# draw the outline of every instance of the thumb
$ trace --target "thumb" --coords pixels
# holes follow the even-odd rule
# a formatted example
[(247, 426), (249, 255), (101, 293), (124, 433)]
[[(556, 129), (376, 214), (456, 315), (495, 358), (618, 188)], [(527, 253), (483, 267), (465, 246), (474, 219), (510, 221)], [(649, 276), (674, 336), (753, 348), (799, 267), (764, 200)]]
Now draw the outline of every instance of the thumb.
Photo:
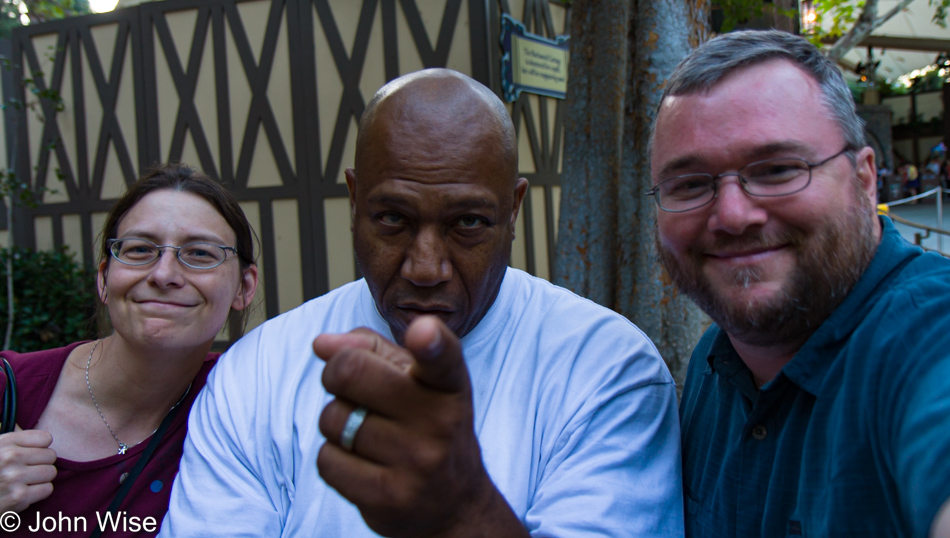
[(411, 323), (407, 330), (404, 341), (406, 347), (414, 356), (415, 362), (410, 370), (411, 375), (427, 387), (444, 392), (461, 392), (470, 390), (470, 380), (459, 339), (440, 319), (434, 316), (422, 316)]

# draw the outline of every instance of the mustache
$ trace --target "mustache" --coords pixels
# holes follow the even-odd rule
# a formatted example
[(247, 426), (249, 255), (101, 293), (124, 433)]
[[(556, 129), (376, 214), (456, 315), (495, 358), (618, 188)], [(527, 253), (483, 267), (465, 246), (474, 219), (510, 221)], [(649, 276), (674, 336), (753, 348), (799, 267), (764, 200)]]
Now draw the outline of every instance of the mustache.
[(410, 289), (391, 289), (386, 296), (386, 302), (392, 305), (435, 306), (447, 309), (454, 310), (458, 308), (458, 306), (445, 291), (444, 287), (437, 286), (432, 288)]
[(760, 229), (746, 232), (741, 235), (719, 234), (715, 235), (712, 240), (700, 244), (695, 250), (696, 255), (708, 252), (739, 252), (772, 248), (781, 245), (788, 245), (794, 247), (799, 247), (804, 243), (805, 233), (794, 230), (785, 230), (774, 232), (767, 232)]

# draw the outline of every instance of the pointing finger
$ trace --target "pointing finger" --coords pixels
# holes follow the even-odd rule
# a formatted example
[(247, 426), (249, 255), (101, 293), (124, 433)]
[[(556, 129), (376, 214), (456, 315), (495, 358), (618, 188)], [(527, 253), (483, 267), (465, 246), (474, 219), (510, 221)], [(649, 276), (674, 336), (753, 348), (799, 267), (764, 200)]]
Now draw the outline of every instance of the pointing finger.
[(456, 335), (440, 320), (434, 316), (422, 316), (411, 323), (406, 332), (405, 344), (416, 359), (410, 372), (419, 382), (433, 389), (445, 392), (462, 392), (470, 389), (470, 381), (467, 367), (464, 361), (461, 344)]

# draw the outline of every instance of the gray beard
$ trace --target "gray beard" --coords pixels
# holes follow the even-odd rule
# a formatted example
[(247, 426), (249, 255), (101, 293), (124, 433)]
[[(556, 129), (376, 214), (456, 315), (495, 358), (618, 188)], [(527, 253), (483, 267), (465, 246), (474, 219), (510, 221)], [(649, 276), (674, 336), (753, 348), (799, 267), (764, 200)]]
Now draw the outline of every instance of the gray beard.
[[(657, 241), (657, 249), (664, 265), (676, 285), (733, 338), (754, 346), (802, 345), (841, 303), (867, 268), (877, 248), (873, 227), (878, 225), (876, 214), (858, 194), (856, 202), (809, 239), (800, 232), (790, 232), (780, 240), (796, 249), (797, 269), (783, 288), (781, 295), (765, 302), (757, 301), (727, 302), (702, 272), (703, 255), (689, 253), (689, 266), (681, 263)], [(734, 285), (746, 288), (762, 279), (759, 268), (743, 268), (734, 273)], [(723, 240), (723, 244), (738, 245), (776, 244), (762, 239), (761, 230), (753, 230), (742, 236)]]

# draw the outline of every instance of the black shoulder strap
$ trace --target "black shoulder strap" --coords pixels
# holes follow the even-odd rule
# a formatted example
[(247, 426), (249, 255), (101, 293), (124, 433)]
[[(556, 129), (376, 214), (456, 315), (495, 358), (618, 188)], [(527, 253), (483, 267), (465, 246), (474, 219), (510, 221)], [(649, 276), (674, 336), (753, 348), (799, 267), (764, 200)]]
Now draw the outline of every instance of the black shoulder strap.
[(3, 402), (2, 413), (0, 413), (0, 434), (10, 433), (14, 431), (15, 427), (17, 407), (17, 388), (14, 373), (10, 364), (5, 358), (0, 357), (2, 360), (2, 366), (3, 372), (6, 378), (6, 384), (3, 397)]
[[(139, 457), (134, 467), (129, 473), (109, 507), (107, 512), (113, 514), (117, 513), (122, 502), (129, 492), (133, 484), (148, 462), (151, 456), (157, 448), (176, 415), (182, 406), (178, 405), (169, 412), (159, 427), (153, 435), (151, 440), (148, 445)], [(89, 538), (98, 538), (103, 532), (103, 528), (96, 528)]]

